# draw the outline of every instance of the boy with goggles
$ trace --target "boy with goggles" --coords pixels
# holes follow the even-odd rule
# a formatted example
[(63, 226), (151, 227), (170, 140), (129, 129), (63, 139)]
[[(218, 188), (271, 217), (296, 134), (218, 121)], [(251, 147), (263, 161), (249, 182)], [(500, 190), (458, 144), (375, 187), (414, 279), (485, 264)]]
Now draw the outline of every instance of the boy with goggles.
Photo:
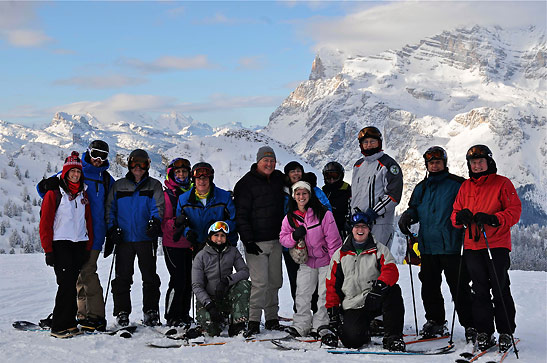
[(410, 226), (419, 222), (418, 241), (418, 248), (421, 254), (421, 263), (419, 277), (422, 284), (421, 289), (421, 295), (425, 312), (426, 322), (421, 331), (421, 335), (426, 338), (430, 338), (447, 334), (448, 330), (446, 325), (444, 303), (441, 287), (443, 272), (453, 298), (460, 323), (465, 329), (465, 335), (468, 342), (474, 341), (476, 337), (471, 310), (471, 290), (469, 286), (470, 279), (464, 266), (458, 276), (461, 258), (460, 254), (462, 242), (462, 231), (452, 226), (450, 218), (454, 201), (464, 179), (449, 172), (447, 165), (447, 153), (441, 146), (432, 146), (423, 155), (427, 173), (425, 178), (413, 190), (407, 209), (401, 216), (398, 223), (402, 234), (411, 235)]
[(251, 285), (249, 281), (249, 270), (242, 256), (237, 248), (227, 243), (227, 235), (230, 231), (228, 223), (221, 221), (216, 221), (208, 229), (206, 245), (195, 257), (192, 267), (192, 284), (194, 293), (196, 297), (197, 319), (199, 326), (198, 330), (203, 330), (211, 336), (219, 336), (228, 321), (228, 333), (230, 337), (240, 334), (247, 335), (246, 328), (248, 319), (250, 291)]

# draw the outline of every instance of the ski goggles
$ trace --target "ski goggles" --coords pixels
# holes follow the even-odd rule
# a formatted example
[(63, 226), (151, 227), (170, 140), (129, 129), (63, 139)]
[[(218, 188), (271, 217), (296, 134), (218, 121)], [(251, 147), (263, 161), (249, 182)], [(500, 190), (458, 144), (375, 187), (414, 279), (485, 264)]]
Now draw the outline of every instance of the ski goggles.
[(339, 180), (341, 176), (341, 175), (339, 172), (335, 171), (327, 171), (323, 173), (323, 175), (325, 180)]
[(99, 159), (104, 162), (105, 160), (106, 162), (109, 152), (94, 148), (88, 148), (88, 152), (90, 157), (93, 159)]
[(230, 233), (229, 232), (229, 227), (227, 223), (223, 221), (218, 221), (216, 222), (215, 222), (210, 226), (208, 230), (208, 234), (217, 232), (222, 231), (226, 234)]
[(138, 157), (133, 157), (129, 160), (128, 165), (129, 169), (133, 169), (138, 166), (140, 168), (144, 170), (148, 170), (150, 166), (150, 160), (147, 158), (140, 157), (136, 156)]
[(357, 212), (351, 216), (351, 225), (354, 226), (357, 224), (361, 223), (366, 224), (370, 229), (370, 223), (369, 219), (364, 212)]
[(425, 152), (423, 156), (426, 162), (428, 162), (432, 160), (444, 160), (447, 158), (446, 153), (443, 149), (439, 148), (431, 148)]
[(194, 170), (192, 176), (193, 177), (197, 179), (204, 177), (209, 178), (213, 176), (213, 173), (211, 169), (207, 168), (198, 168)]
[(466, 157), (467, 160), (473, 159), (484, 158), (492, 158), (492, 154), (490, 150), (483, 146), (479, 145), (480, 146), (474, 146), (470, 148), (467, 152)]
[(172, 160), (168, 166), (168, 168), (172, 168), (176, 169), (183, 168), (190, 170), (191, 168), (189, 160), (182, 158), (177, 158), (173, 160)]
[(380, 131), (375, 127), (365, 127), (359, 132), (358, 136), (358, 140), (362, 140), (363, 138), (367, 138), (367, 137), (381, 140), (382, 136)]

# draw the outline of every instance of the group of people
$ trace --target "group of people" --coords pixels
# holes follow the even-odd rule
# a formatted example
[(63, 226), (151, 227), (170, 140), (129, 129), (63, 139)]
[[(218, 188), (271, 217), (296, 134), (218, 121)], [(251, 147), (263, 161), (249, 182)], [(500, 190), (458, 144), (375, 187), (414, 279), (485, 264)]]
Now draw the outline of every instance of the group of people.
[[(148, 174), (151, 161), (145, 150), (137, 149), (129, 154), (127, 175), (115, 182), (108, 173), (108, 145), (99, 139), (92, 142), (80, 161), (77, 151), (67, 158), (61, 174), (42, 181), (37, 187), (44, 199), (40, 223), (40, 234), (48, 265), (54, 266), (59, 287), (50, 323), (52, 335), (59, 337), (73, 336), (81, 329), (105, 329), (106, 322), (102, 290), (96, 273), (98, 256), (105, 240), (105, 256), (115, 254), (115, 275), (112, 285), (116, 323), (127, 327), (132, 309), (130, 297), (135, 256), (142, 275), (144, 325), (159, 325), (160, 278), (156, 272), (156, 253), (160, 236), (170, 280), (165, 300), (165, 319), (168, 326), (189, 326), (193, 320), (190, 314), (192, 296), (196, 296), (196, 319), (200, 330), (212, 336), (220, 334), (227, 323), (229, 336), (259, 334), (263, 314), (266, 330), (285, 330), (293, 336), (314, 336), (331, 346), (361, 347), (380, 326), (385, 349), (404, 352), (403, 330), (404, 307), (395, 259), (391, 253), (395, 208), (402, 198), (403, 176), (399, 164), (383, 151), (383, 135), (374, 125), (360, 130), (358, 139), (362, 156), (354, 165), (351, 186), (344, 181), (344, 167), (336, 161), (328, 162), (322, 170), (325, 186), (317, 188), (317, 177), (294, 160), (286, 164), (283, 173), (276, 168), (276, 154), (270, 146), (261, 147), (250, 170), (236, 184), (232, 193), (214, 185), (214, 168), (208, 163), (176, 158), (167, 165), (164, 187)], [(521, 203), (511, 182), (498, 174), (490, 149), (482, 144), (471, 147), (466, 156), (470, 178), (465, 180), (448, 172), (446, 150), (434, 145), (423, 154), (427, 175), (414, 189), (408, 207), (398, 222), (402, 233), (410, 236), (412, 225), (419, 222), (418, 240), (421, 257), (420, 276), (426, 321), (420, 334), (429, 337), (447, 334), (441, 283), (443, 270), (467, 339), (484, 351), (494, 344), (494, 321), (502, 351), (509, 348), (515, 327), (515, 308), (509, 286), (510, 227), (520, 220)], [(294, 318), (290, 327), (279, 324), (279, 290), (283, 284), (281, 258), (285, 261), (293, 302)], [(239, 239), (245, 247), (245, 259), (236, 247)]]

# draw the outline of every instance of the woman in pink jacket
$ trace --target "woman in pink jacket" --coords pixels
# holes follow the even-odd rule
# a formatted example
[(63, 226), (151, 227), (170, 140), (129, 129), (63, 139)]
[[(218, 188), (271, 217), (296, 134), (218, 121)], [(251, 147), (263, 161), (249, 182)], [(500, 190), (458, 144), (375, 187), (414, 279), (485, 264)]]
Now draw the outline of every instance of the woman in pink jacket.
[[(309, 183), (300, 180), (291, 186), (292, 197), (289, 201), (288, 212), (283, 221), (280, 236), (280, 244), (291, 249), (300, 239), (304, 239), (309, 257), (306, 263), (300, 265), (297, 275), (296, 303), (296, 312), (293, 317), (293, 325), (286, 329), (288, 333), (296, 337), (310, 335), (320, 336), (322, 330), (327, 331), (329, 320), (325, 306), (326, 290), (326, 281), (330, 260), (335, 251), (341, 247), (342, 242), (332, 213), (324, 207), (314, 194)], [(318, 289), (318, 310), (312, 317), (311, 304), (312, 295), (316, 288)]]

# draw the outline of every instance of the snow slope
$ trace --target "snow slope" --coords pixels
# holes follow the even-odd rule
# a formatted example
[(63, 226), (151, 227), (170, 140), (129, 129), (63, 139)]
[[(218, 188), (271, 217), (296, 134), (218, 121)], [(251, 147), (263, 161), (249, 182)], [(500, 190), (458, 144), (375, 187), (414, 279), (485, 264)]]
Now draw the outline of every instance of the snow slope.
[[(155, 349), (146, 347), (144, 343), (157, 339), (157, 335), (150, 331), (137, 332), (131, 340), (103, 335), (81, 336), (65, 340), (52, 338), (46, 333), (17, 331), (10, 326), (14, 320), (25, 320), (36, 321), (48, 315), (51, 311), (56, 290), (55, 277), (52, 269), (45, 265), (42, 254), (16, 254), (12, 255), (0, 255), (0, 356), (1, 362), (24, 362), (57, 363), (61, 361), (80, 362), (178, 362), (182, 361), (203, 362), (305, 362), (410, 362), (453, 362), (464, 343), (463, 329), (456, 323), (455, 334), (456, 352), (448, 355), (423, 357), (413, 356), (388, 357), (382, 356), (333, 356), (324, 351), (279, 351), (269, 342), (245, 343), (235, 338), (228, 344), (221, 346), (197, 347), (187, 347), (175, 349)], [(547, 321), (545, 311), (546, 299), (547, 272), (510, 271), (513, 294), (517, 309), (517, 336), (521, 338), (519, 361), (512, 355), (505, 361), (510, 362), (533, 363), (546, 361)], [(405, 327), (409, 332), (414, 328), (408, 266), (399, 265), (400, 283), (405, 301)], [(133, 312), (130, 318), (134, 321), (141, 319), (140, 309), (142, 301), (140, 275), (137, 267), (133, 295)], [(281, 316), (290, 316), (292, 304), (287, 282), (280, 291)], [(162, 257), (158, 261), (158, 270), (162, 283), (162, 299), (160, 309), (164, 310), (163, 301), (169, 277)], [(99, 273), (104, 288), (107, 282), (111, 259), (99, 258)], [(424, 324), (423, 309), (419, 298), (417, 269), (413, 267), (414, 281), (417, 297), (418, 323), (420, 327)], [(452, 314), (452, 304), (447, 302), (447, 318), (450, 322)], [(108, 297), (107, 314), (112, 312), (112, 297)], [(262, 335), (268, 337), (284, 335), (278, 332)], [(449, 296), (448, 287), (443, 284), (444, 297)], [(225, 338), (215, 338), (219, 342)], [(110, 325), (113, 319), (108, 316)]]

